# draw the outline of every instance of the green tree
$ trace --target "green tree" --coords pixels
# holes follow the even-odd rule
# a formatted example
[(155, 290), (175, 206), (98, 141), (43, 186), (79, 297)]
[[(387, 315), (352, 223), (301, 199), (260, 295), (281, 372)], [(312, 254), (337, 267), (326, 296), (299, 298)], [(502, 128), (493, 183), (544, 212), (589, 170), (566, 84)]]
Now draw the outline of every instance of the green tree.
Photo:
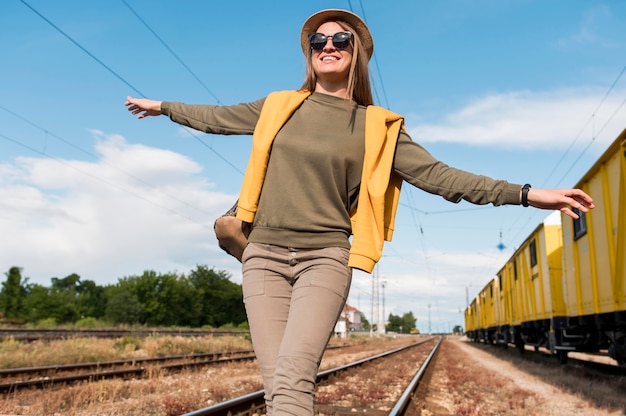
[(76, 301), (80, 318), (92, 317), (95, 318), (101, 318), (106, 314), (107, 300), (105, 294), (105, 288), (96, 284), (93, 280), (86, 280), (84, 281), (80, 281), (76, 289), (77, 293), (77, 297)]
[(142, 323), (154, 326), (193, 326), (195, 319), (194, 295), (193, 288), (185, 277), (171, 273), (161, 274), (148, 270), (140, 276), (131, 276), (125, 277), (118, 282), (121, 289), (136, 296), (143, 309)]
[(21, 270), (19, 267), (11, 267), (8, 273), (5, 273), (7, 278), (5, 282), (2, 283), (2, 288), (0, 291), (0, 312), (3, 312), (6, 318), (26, 318), (26, 312), (24, 303), (27, 293), (27, 288), (26, 286), (28, 279), (22, 281)]
[(158, 290), (160, 283), (160, 279), (157, 273), (153, 271), (145, 271), (141, 276), (128, 276), (119, 280), (118, 284), (121, 290), (136, 296), (143, 309), (142, 323), (146, 323), (152, 325), (159, 325), (164, 313), (158, 299)]
[(189, 279), (196, 292), (196, 305), (202, 318), (201, 324), (216, 327), (232, 323), (237, 326), (247, 320), (242, 299), (243, 295), (241, 285), (235, 283), (230, 280), (230, 275), (224, 271), (216, 271), (207, 267), (208, 266), (198, 265), (195, 270), (190, 271)]
[(370, 329), (370, 324), (366, 317), (364, 313), (361, 312), (361, 319), (362, 327), (364, 331), (369, 331)]
[(156, 297), (160, 306), (158, 318), (154, 320), (160, 323), (160, 325), (171, 326), (189, 326), (192, 320), (191, 316), (192, 308), (190, 308), (192, 300), (192, 290), (191, 286), (186, 278), (172, 273), (168, 273), (160, 275), (158, 291)]
[(105, 318), (110, 322), (116, 324), (136, 324), (141, 323), (144, 319), (144, 310), (143, 306), (135, 294), (118, 290), (117, 293), (112, 294), (107, 303), (105, 314)]
[(51, 301), (54, 306), (54, 310), (51, 317), (55, 319), (57, 323), (71, 323), (75, 322), (81, 318), (78, 303), (78, 289), (80, 282), (80, 276), (74, 273), (62, 278), (51, 277), (51, 288), (50, 292)]
[(27, 313), (27, 319), (31, 322), (37, 322), (41, 320), (50, 318), (55, 315), (56, 305), (50, 293), (51, 289), (39, 284), (30, 284), (28, 287), (28, 292), (25, 301), (25, 306)]
[(402, 333), (406, 332), (404, 328), (403, 327), (403, 323), (401, 317), (390, 313), (387, 321), (387, 325), (386, 330), (389, 332), (395, 332)]
[(407, 312), (402, 317), (390, 314), (388, 320), (387, 331), (393, 332), (406, 333), (410, 333), (411, 329), (416, 328), (416, 322), (417, 320), (414, 316), (412, 312)]

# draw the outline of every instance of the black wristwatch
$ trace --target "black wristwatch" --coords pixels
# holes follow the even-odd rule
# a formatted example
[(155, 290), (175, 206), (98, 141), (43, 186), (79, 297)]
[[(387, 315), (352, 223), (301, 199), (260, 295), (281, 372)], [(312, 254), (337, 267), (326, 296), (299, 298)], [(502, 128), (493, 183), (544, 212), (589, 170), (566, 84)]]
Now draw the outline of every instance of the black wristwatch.
[(521, 202), (524, 207), (528, 207), (529, 206), (528, 201), (528, 193), (531, 186), (530, 184), (525, 184), (524, 186), (523, 184), (521, 195)]

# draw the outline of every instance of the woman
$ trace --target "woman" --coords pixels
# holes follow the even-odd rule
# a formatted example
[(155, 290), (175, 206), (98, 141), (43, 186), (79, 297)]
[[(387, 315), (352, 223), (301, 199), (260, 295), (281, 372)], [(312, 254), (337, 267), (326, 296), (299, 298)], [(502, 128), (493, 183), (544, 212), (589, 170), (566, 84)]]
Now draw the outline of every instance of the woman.
[(305, 82), (300, 90), (275, 93), (255, 102), (230, 106), (191, 105), (128, 97), (125, 106), (139, 118), (164, 114), (176, 122), (208, 133), (229, 134), (253, 134), (253, 149), (240, 194), (238, 218), (254, 224), (242, 259), (243, 293), (253, 343), (264, 381), (267, 413), (271, 415), (312, 415), (316, 374), (325, 348), (348, 295), (353, 267), (371, 272), (382, 251), (383, 239), (390, 240), (400, 187), (402, 180), (456, 203), (463, 199), (476, 204), (520, 205), (559, 210), (577, 218), (571, 207), (584, 212), (593, 207), (592, 199), (579, 189), (544, 190), (489, 178), (454, 169), (436, 160), (405, 133), (402, 117), (373, 105), (367, 66), (373, 52), (373, 41), (368, 27), (357, 15), (343, 10), (325, 10), (308, 17), (302, 28), (301, 43), (307, 62)]

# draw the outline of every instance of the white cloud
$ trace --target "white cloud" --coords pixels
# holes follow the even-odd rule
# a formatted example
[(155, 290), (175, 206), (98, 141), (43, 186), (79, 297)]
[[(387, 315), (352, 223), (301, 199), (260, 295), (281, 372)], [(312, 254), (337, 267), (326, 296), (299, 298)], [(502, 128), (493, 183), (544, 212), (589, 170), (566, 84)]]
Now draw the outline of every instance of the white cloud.
[[(383, 289), (379, 289), (378, 298), (374, 300), (374, 313), (383, 316), (383, 305), (386, 318), (390, 313), (399, 316), (411, 311), (418, 320), (417, 325), (422, 332), (428, 331), (429, 323), (432, 331), (451, 330), (454, 325), (464, 325), (464, 318), (463, 314), (467, 301), (472, 299), (495, 275), (499, 267), (507, 261), (512, 253), (494, 250), (487, 252), (441, 252), (429, 251), (416, 255), (410, 263), (405, 260), (384, 259), (379, 263), (378, 282), (386, 281), (383, 300)], [(355, 271), (349, 302), (353, 306), (359, 308), (371, 321), (372, 307), (371, 300), (372, 282), (376, 272), (372, 275)], [(424, 256), (428, 258), (428, 262), (423, 261)]]
[(72, 273), (101, 284), (115, 283), (117, 279), (126, 275), (139, 274), (148, 269), (164, 272), (172, 271), (185, 272), (197, 264), (226, 265), (220, 269), (232, 268), (236, 274), (237, 263), (225, 256), (217, 246), (212, 229), (214, 219), (231, 206), (235, 196), (210, 191), (214, 185), (201, 175), (202, 168), (189, 158), (174, 152), (141, 145), (129, 145), (121, 136), (107, 136), (100, 132), (95, 132), (101, 140), (96, 147), (99, 160), (92, 162), (43, 158), (20, 158), (0, 166), (0, 225), (4, 238), (0, 239), (0, 265), (5, 273), (12, 266), (22, 267), (24, 276), (32, 282), (48, 285), (50, 277), (64, 277)]
[(603, 101), (606, 91), (594, 88), (582, 88), (578, 89), (566, 89), (544, 92), (520, 91), (496, 94), (479, 98), (460, 109), (443, 117), (439, 122), (430, 124), (407, 123), (418, 126), (409, 131), (410, 135), (419, 142), (447, 142), (493, 146), (502, 148), (545, 149), (554, 148), (558, 149), (567, 148), (576, 141), (582, 146), (594, 137), (599, 141), (607, 145), (617, 137), (626, 124), (626, 108), (623, 101), (626, 91), (614, 91)]

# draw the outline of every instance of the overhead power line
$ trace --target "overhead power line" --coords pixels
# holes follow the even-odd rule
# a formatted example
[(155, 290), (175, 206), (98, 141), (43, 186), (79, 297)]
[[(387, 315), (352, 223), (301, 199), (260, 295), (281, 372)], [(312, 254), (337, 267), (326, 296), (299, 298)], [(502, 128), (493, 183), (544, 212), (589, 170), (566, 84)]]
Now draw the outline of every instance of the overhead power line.
[(88, 55), (122, 82), (142, 97), (146, 96), (136, 88), (103, 62), (85, 48), (62, 30), (38, 11), (31, 6), (24, 0), (20, 0), (23, 4), (45, 21), (50, 25), (76, 46)]
[[(1, 109), (44, 133), (89, 156), (96, 160), (99, 158), (95, 154), (78, 146), (67, 140), (55, 134), (33, 122), (1, 105), (0, 106)], [(115, 169), (127, 176), (142, 184), (154, 189), (158, 189), (158, 187), (127, 171), (104, 161), (100, 162)], [(206, 211), (176, 197), (166, 193), (162, 193), (169, 198), (205, 214), (209, 214)], [(8, 138), (4, 136), (7, 139), (17, 144), (17, 140)], [(31, 146), (25, 145), (22, 146), (32, 150)], [(40, 153), (49, 156), (45, 151)]]
[[(614, 89), (616, 85), (626, 71), (626, 66), (624, 66), (597, 106), (579, 132), (572, 141), (567, 149), (546, 178), (542, 185), (543, 187), (554, 174), (558, 168), (572, 149), (590, 123), (594, 121), (595, 117), (607, 98)], [(556, 186), (558, 186), (564, 179), (567, 174), (571, 171), (573, 167), (580, 159), (589, 147), (589, 144), (584, 150), (582, 154), (577, 158), (575, 162), (571, 164), (568, 170), (558, 182), (557, 180)], [(616, 112), (614, 113), (605, 124), (597, 133), (593, 132), (592, 135), (593, 141), (598, 134), (604, 129), (610, 120), (615, 116)]]
[(131, 195), (146, 202), (156, 206), (164, 210), (184, 218), (197, 224), (205, 228), (213, 228), (208, 225), (200, 222), (175, 210), (149, 199), (144, 197), (136, 192), (122, 187), (89, 172), (81, 169), (70, 163), (62, 159), (56, 158), (13, 138), (0, 133), (0, 137), (6, 140), (14, 143), (33, 152), (43, 156), (79, 172), (111, 187)]
[[(134, 91), (141, 97), (146, 97), (146, 95), (141, 92), (129, 82), (127, 81), (89, 51), (81, 45), (38, 11), (31, 6), (24, 0), (20, 0), (23, 4), (54, 28), (65, 37), (89, 56), (97, 62)], [(238, 172), (243, 175), (243, 172), (227, 159), (197, 136), (185, 128), (186, 131), (200, 143), (207, 148), (222, 160)]]
[[(374, 55), (374, 62), (380, 83), (382, 92), (384, 98), (385, 106), (388, 110), (389, 108), (389, 104), (387, 98), (383, 80), (382, 76), (376, 55)], [(365, 11), (362, 0), (359, 0), (360, 5), (363, 15), (364, 20), (367, 22)]]
[(189, 67), (165, 42), (148, 24), (125, 0), (121, 0), (124, 4), (160, 42), (175, 58), (196, 80), (217, 102), (218, 104), (222, 104), (219, 99), (200, 79)]

